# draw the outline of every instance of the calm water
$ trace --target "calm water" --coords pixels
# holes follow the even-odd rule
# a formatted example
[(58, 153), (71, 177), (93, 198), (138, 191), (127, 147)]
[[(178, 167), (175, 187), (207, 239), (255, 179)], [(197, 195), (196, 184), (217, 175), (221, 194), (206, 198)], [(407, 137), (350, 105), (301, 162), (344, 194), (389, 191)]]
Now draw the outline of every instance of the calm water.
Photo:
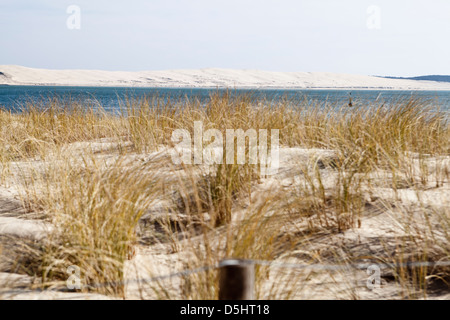
[[(222, 93), (226, 91), (221, 89), (139, 88), (116, 88), (95, 87), (31, 86), (0, 86), (0, 108), (11, 110), (16, 110), (27, 101), (41, 101), (45, 98), (54, 97), (70, 97), (84, 102), (88, 105), (100, 105), (105, 109), (111, 111), (119, 110), (121, 105), (124, 105), (126, 97), (162, 96), (166, 99), (177, 100), (197, 98), (202, 101), (207, 101), (211, 95), (218, 92)], [(279, 90), (267, 89), (261, 90), (240, 89), (228, 91), (233, 95), (245, 94), (257, 99), (263, 98), (269, 102), (276, 102), (284, 98), (294, 102), (298, 99), (305, 100), (311, 103), (328, 104), (339, 106), (348, 104), (350, 91), (354, 106), (366, 106), (378, 102), (386, 105), (405, 98), (418, 98), (427, 103), (448, 111), (450, 110), (450, 91), (402, 91), (350, 90)]]

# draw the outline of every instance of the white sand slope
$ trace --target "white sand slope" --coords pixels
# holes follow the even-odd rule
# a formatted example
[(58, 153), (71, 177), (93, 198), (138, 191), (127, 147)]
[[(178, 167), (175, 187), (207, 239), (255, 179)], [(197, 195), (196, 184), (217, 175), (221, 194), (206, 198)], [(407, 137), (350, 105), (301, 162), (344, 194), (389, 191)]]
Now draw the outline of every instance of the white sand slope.
[(427, 81), (388, 79), (370, 76), (314, 72), (274, 72), (251, 70), (210, 69), (128, 72), (89, 70), (56, 70), (36, 69), (19, 66), (3, 65), (0, 69), (0, 85), (44, 85), (87, 86), (113, 86), (136, 87), (163, 87), (234, 88), (293, 88), (306, 89), (310, 88), (351, 89), (384, 89), (407, 90), (450, 90), (450, 83)]

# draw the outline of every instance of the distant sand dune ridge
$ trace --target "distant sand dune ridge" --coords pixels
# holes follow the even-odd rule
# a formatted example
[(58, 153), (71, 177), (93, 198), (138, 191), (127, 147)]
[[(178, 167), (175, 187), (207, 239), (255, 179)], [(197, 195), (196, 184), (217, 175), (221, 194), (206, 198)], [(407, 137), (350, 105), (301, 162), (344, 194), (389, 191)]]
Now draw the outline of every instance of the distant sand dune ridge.
[(186, 87), (209, 88), (264, 88), (319, 89), (381, 89), (404, 90), (450, 90), (450, 83), (440, 82), (397, 79), (390, 79), (372, 76), (314, 72), (274, 72), (254, 70), (239, 70), (208, 68), (209, 69), (186, 70), (149, 71), (132, 72), (89, 70), (56, 70), (38, 69), (9, 65), (0, 65), (0, 85), (32, 85), (77, 86), (98, 86), (113, 87), (117, 86), (130, 87)]

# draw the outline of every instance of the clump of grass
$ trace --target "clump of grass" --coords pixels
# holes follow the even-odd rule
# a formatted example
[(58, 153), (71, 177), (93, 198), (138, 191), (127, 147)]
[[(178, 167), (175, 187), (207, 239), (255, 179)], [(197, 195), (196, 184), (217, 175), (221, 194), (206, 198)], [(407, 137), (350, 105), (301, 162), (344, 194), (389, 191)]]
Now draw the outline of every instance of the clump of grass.
[[(450, 287), (450, 267), (447, 265), (427, 265), (430, 263), (450, 263), (450, 213), (447, 207), (440, 207), (426, 206), (419, 202), (419, 206), (412, 210), (404, 207), (394, 209), (400, 213), (399, 217), (397, 221), (405, 231), (406, 235), (399, 244), (397, 250), (397, 254), (391, 258), (392, 262), (400, 266), (394, 270), (393, 276), (401, 284), (403, 297), (415, 299), (422, 297), (427, 298), (429, 287), (433, 286), (439, 291), (447, 291)], [(409, 268), (408, 264), (416, 264), (423, 263), (423, 265)]]
[[(180, 241), (179, 246), (191, 259), (185, 260), (181, 258), (181, 263), (189, 270), (200, 268), (204, 266), (215, 266), (223, 259), (228, 258), (266, 260), (271, 260), (280, 255), (289, 243), (283, 236), (282, 227), (285, 222), (278, 214), (281, 195), (276, 192), (265, 195), (264, 200), (241, 209), (238, 215), (232, 221), (215, 228), (204, 228), (200, 234), (192, 234)], [(219, 294), (218, 281), (218, 269), (213, 268), (204, 270), (205, 271), (183, 276), (179, 292), (171, 292), (161, 289), (166, 287), (165, 280), (161, 280), (153, 288), (158, 294), (165, 293), (165, 299), (199, 299), (206, 300), (217, 299)], [(265, 286), (268, 275), (268, 267), (256, 266), (256, 293), (258, 297), (266, 297)]]
[(230, 223), (232, 219), (232, 211), (234, 201), (243, 197), (247, 199), (247, 203), (251, 203), (251, 197), (252, 183), (259, 177), (251, 166), (232, 164), (218, 164), (215, 172), (204, 177), (204, 183), (207, 187), (207, 198), (211, 206), (211, 210), (214, 226), (218, 227), (219, 226)]
[(42, 254), (37, 272), (41, 277), (44, 284), (60, 279), (67, 279), (67, 268), (72, 265), (79, 267), (82, 274), (82, 283), (95, 291), (116, 295), (123, 295), (123, 266), (136, 241), (136, 228), (141, 217), (157, 197), (158, 189), (157, 168), (142, 164), (136, 165), (119, 159), (112, 164), (103, 167), (93, 160), (85, 159), (83, 167), (77, 167), (65, 162), (63, 167), (54, 166), (49, 170), (53, 172), (51, 179), (48, 175), (42, 183), (49, 185), (34, 185), (38, 188), (44, 187), (44, 191), (39, 194), (43, 206), (55, 228), (47, 242)]
[[(340, 159), (332, 160), (332, 166), (325, 170), (319, 166), (323, 164), (322, 160), (312, 156), (308, 162), (298, 165), (301, 169), (301, 173), (304, 178), (291, 195), (289, 202), (288, 211), (291, 215), (298, 215), (307, 220), (310, 230), (315, 230), (322, 228), (341, 232), (360, 225), (360, 217), (365, 204), (363, 184), (366, 180), (364, 165), (363, 161), (352, 163), (350, 159)], [(332, 185), (325, 183), (324, 180), (331, 177), (333, 181)]]

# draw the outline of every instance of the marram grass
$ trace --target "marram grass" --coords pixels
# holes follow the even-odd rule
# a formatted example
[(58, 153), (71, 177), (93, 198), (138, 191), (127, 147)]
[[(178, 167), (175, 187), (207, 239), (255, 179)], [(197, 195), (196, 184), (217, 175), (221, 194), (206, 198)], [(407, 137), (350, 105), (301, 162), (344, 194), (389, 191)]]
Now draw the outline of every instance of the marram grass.
[[(403, 188), (412, 188), (420, 194), (432, 179), (438, 188), (449, 181), (449, 165), (437, 160), (431, 172), (427, 158), (443, 159), (450, 155), (450, 133), (447, 114), (414, 99), (399, 100), (388, 107), (383, 105), (353, 108), (330, 106), (299, 101), (285, 100), (270, 104), (247, 97), (216, 94), (204, 105), (195, 99), (174, 101), (156, 98), (126, 99), (119, 114), (108, 113), (97, 105), (85, 106), (74, 100), (59, 101), (54, 99), (24, 105), (20, 113), (0, 112), (0, 181), (19, 179), (24, 187), (24, 198), (30, 210), (41, 210), (55, 228), (38, 249), (32, 252), (33, 262), (26, 265), (27, 273), (39, 276), (45, 288), (67, 278), (66, 270), (69, 265), (80, 266), (84, 283), (98, 283), (107, 285), (85, 289), (124, 297), (124, 265), (138, 239), (139, 220), (157, 203), (168, 203), (159, 223), (167, 233), (165, 238), (154, 235), (156, 243), (170, 239), (174, 252), (184, 252), (192, 258), (182, 261), (187, 268), (214, 264), (226, 257), (272, 260), (294, 249), (318, 232), (340, 233), (360, 226), (369, 187), (374, 185), (373, 175), (380, 170), (388, 171), (391, 177), (386, 186), (396, 192)], [(216, 128), (224, 134), (226, 129), (280, 129), (280, 145), (284, 147), (318, 148), (334, 151), (334, 157), (327, 163), (312, 157), (309, 164), (299, 164), (296, 170), (304, 179), (288, 191), (275, 189), (256, 197), (254, 193), (261, 181), (257, 167), (249, 165), (215, 165), (206, 173), (201, 166), (187, 165), (176, 167), (168, 157), (145, 159), (146, 155), (165, 146), (172, 146), (171, 135), (175, 129), (185, 129), (193, 133), (194, 121), (202, 121), (205, 128)], [(400, 222), (414, 230), (412, 241), (419, 245), (414, 258), (425, 260), (449, 258), (449, 211), (431, 210), (441, 223), (438, 231), (428, 220), (419, 227), (406, 217)], [(218, 295), (216, 270), (184, 278), (178, 293), (167, 291), (163, 282), (151, 288), (162, 298), (216, 299)], [(408, 297), (411, 285), (425, 290), (425, 283), (431, 276), (449, 279), (449, 269), (411, 271), (400, 269), (395, 272), (396, 280), (403, 285)], [(263, 285), (270, 272), (262, 267), (257, 270), (258, 298), (291, 298), (301, 278), (291, 278), (291, 289)], [(283, 228), (293, 220), (306, 222), (308, 232), (293, 236)], [(17, 173), (13, 165), (31, 160), (43, 163), (44, 169), (29, 168)], [(332, 168), (336, 178), (332, 188), (326, 188), (321, 167)], [(88, 146), (98, 142), (106, 142), (113, 146), (106, 150), (95, 151)], [(418, 167), (411, 159), (411, 155), (419, 159)], [(408, 258), (400, 255), (392, 258), (397, 261)], [(81, 144), (79, 151), (67, 147)], [(168, 175), (176, 175), (178, 179), (168, 180)]]

